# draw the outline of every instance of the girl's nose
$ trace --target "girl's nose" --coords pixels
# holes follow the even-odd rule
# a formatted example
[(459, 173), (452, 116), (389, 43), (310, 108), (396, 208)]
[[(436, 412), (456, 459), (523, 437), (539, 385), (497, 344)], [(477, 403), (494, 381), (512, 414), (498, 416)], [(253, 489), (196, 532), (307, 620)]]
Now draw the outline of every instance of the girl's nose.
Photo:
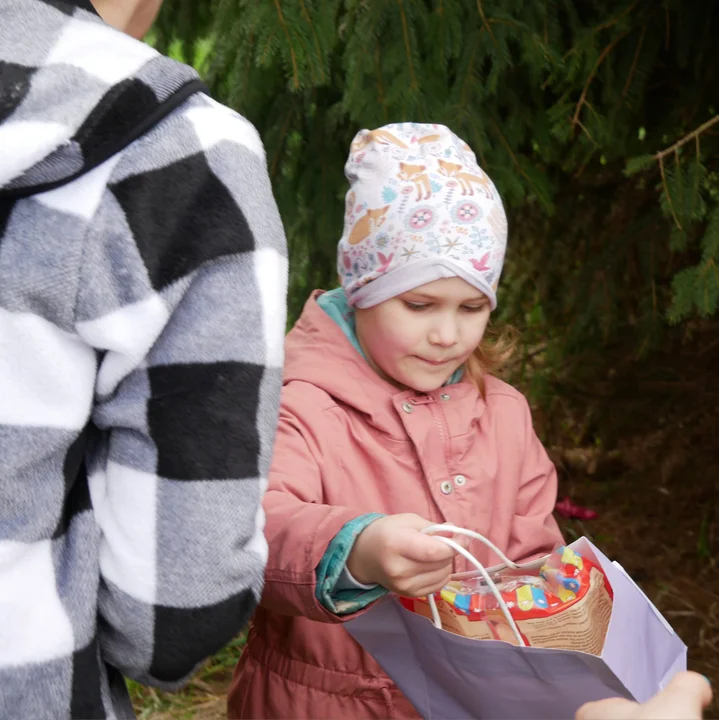
[(457, 325), (453, 318), (449, 318), (445, 316), (437, 321), (431, 331), (429, 337), (429, 342), (433, 345), (443, 347), (452, 347), (458, 340), (458, 330)]

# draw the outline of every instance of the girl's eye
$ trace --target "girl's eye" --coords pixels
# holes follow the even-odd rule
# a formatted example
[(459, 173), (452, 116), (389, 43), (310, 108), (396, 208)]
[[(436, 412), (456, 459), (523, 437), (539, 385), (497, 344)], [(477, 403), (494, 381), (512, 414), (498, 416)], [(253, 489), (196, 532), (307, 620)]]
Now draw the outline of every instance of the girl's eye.
[(404, 301), (407, 308), (413, 311), (417, 312), (425, 310), (429, 307), (429, 304), (423, 303), (416, 303), (408, 301)]
[(482, 305), (474, 306), (462, 306), (465, 311), (473, 313), (482, 311), (486, 306), (483, 303)]

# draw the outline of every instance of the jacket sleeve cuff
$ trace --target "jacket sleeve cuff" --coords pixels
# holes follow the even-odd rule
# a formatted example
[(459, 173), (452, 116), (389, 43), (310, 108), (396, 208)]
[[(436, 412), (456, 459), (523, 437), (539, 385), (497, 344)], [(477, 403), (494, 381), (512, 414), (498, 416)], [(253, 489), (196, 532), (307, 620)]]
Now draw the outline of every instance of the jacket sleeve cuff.
[[(373, 513), (360, 516), (346, 523), (331, 541), (316, 570), (317, 579), (316, 596), (321, 605), (334, 614), (343, 615), (356, 613), (389, 592), (380, 585), (368, 586), (357, 583), (346, 568), (346, 563), (357, 537), (370, 524), (384, 515)], [(346, 586), (348, 578), (355, 584)]]
[(334, 592), (346, 590), (371, 590), (378, 586), (375, 584), (363, 584), (358, 582), (350, 572), (345, 563), (341, 571), (334, 589)]

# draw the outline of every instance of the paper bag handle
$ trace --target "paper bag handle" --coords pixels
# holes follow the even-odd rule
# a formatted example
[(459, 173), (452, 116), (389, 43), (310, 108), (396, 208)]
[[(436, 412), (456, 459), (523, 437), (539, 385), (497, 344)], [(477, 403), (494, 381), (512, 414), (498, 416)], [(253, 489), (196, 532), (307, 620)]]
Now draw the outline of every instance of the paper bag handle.
[[(424, 528), (421, 532), (425, 534), (434, 535), (436, 539), (451, 547), (469, 561), (480, 573), (493, 594), (520, 646), (527, 646), (501, 594), (485, 568), (470, 552), (451, 539), (437, 534), (443, 532), (450, 532), (454, 534), (464, 535), (480, 541), (493, 551), (507, 566), (516, 569), (521, 567), (510, 560), (489, 540), (480, 534), (470, 530), (449, 524), (436, 524)], [(442, 630), (442, 625), (434, 596), (429, 594), (428, 599), (435, 627)]]

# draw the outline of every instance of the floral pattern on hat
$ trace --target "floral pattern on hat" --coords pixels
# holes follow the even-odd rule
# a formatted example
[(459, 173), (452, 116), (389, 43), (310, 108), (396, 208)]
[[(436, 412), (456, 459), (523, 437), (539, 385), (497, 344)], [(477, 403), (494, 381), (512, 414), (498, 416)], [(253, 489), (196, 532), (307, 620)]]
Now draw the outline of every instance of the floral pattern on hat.
[(338, 272), (350, 304), (371, 292), (371, 283), (382, 276), (385, 296), (390, 279), (398, 277), (397, 294), (406, 291), (407, 275), (401, 270), (414, 263), (431, 264), (434, 260), (445, 268), (456, 268), (456, 273), (483, 290), (496, 305), (495, 292), (503, 264), (507, 238), (507, 219), (500, 197), (492, 181), (478, 165), (474, 154), (467, 144), (445, 126), (433, 124), (401, 123), (359, 132), (353, 140), (344, 171), (351, 185), (346, 197), (344, 231), (338, 247)]

